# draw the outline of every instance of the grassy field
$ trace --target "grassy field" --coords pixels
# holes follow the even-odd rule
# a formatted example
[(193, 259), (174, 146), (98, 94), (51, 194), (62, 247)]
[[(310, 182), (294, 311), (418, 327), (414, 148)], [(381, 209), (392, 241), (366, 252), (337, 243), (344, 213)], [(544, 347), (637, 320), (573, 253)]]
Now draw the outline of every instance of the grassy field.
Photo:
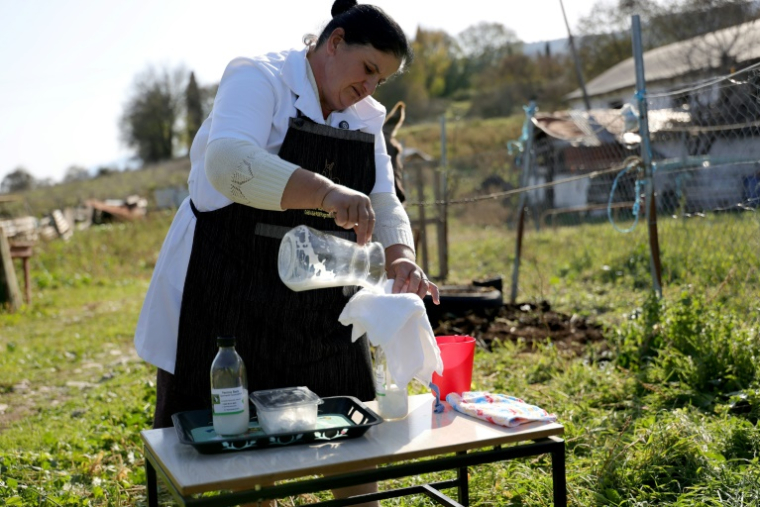
[[(686, 237), (696, 237), (703, 224), (695, 224), (691, 235), (680, 237), (663, 225), (664, 257), (678, 259), (679, 273), (670, 270), (663, 300), (649, 298), (648, 264), (643, 229), (621, 237), (606, 223), (528, 232), (520, 277), (520, 300), (548, 300), (556, 310), (585, 315), (605, 325), (607, 342), (588, 346), (582, 356), (565, 356), (548, 343), (529, 353), (518, 343), (504, 343), (490, 352), (477, 350), (474, 388), (512, 394), (557, 413), (566, 430), (568, 492), (571, 505), (676, 506), (760, 505), (760, 431), (756, 425), (760, 407), (756, 248), (744, 253), (710, 246), (725, 245), (758, 229), (755, 217), (728, 215), (717, 217), (707, 246), (685, 249)], [(141, 223), (95, 227), (77, 234), (68, 242), (56, 241), (40, 246), (32, 262), (34, 302), (17, 313), (0, 312), (0, 500), (7, 505), (142, 505), (146, 503), (139, 431), (151, 426), (155, 370), (134, 356), (132, 334), (160, 245), (172, 215), (153, 213)], [(486, 275), (511, 273), (515, 234), (501, 225), (477, 225), (477, 219), (460, 212), (450, 227), (450, 282), (464, 282)], [(551, 504), (551, 475), (546, 457), (470, 469), (472, 505), (543, 506)], [(387, 502), (383, 505), (430, 505), (423, 497)], [(280, 505), (302, 505), (310, 498), (288, 498)], [(162, 492), (161, 500), (168, 505), (172, 499)]]
[[(38, 217), (50, 213), (55, 209), (78, 206), (89, 199), (122, 199), (135, 194), (147, 198), (149, 206), (153, 206), (154, 190), (170, 187), (186, 187), (190, 163), (188, 156), (149, 165), (141, 169), (116, 172), (88, 180), (63, 183), (48, 187), (42, 187), (22, 193), (23, 201), (16, 203), (4, 203), (0, 208), (0, 218), (32, 214)], [(454, 110), (449, 116), (454, 116), (447, 122), (447, 156), (452, 167), (461, 167), (466, 189), (479, 184), (481, 174), (505, 174), (511, 171), (511, 157), (508, 156), (506, 146), (508, 142), (519, 137), (524, 115), (484, 120), (459, 119)], [(418, 149), (437, 159), (441, 152), (441, 132), (439, 122), (403, 126), (398, 137), (405, 147)], [(472, 182), (467, 179), (477, 173)]]
[(108, 199), (123, 199), (132, 195), (139, 195), (148, 199), (150, 205), (153, 205), (154, 190), (170, 187), (186, 188), (190, 164), (189, 157), (184, 157), (147, 166), (139, 170), (128, 170), (82, 181), (63, 183), (48, 187), (41, 187), (23, 193), (24, 202), (14, 203), (7, 203), (0, 207), (0, 217), (6, 215), (11, 217), (23, 215), (31, 215), (39, 217), (50, 213), (54, 210), (83, 205), (87, 199), (103, 200)]

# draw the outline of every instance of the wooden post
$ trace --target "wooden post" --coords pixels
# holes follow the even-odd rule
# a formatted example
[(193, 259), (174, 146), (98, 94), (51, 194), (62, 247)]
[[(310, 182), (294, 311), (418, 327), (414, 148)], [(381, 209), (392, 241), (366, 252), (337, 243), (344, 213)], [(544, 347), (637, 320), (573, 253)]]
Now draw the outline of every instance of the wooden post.
[(0, 263), (3, 265), (0, 268), (0, 304), (4, 303), (8, 303), (11, 311), (16, 311), (21, 305), (21, 297), (19, 288), (11, 255), (10, 246), (4, 231), (0, 226)]
[(446, 280), (448, 276), (448, 233), (447, 210), (448, 203), (447, 170), (447, 153), (446, 130), (446, 122), (445, 115), (441, 115), (441, 157), (440, 172), (435, 173), (438, 176), (435, 187), (438, 192), (438, 197), (436, 197), (440, 204), (438, 206), (438, 222), (437, 233), (438, 241), (439, 271), (440, 281)]
[[(426, 229), (427, 222), (426, 220), (425, 207), (422, 203), (418, 208), (419, 231), (420, 231), (419, 239), (421, 243), (422, 267), (425, 273), (429, 273), (429, 262)], [(422, 168), (423, 164), (419, 163), (415, 164), (416, 170), (416, 179), (418, 202), (425, 203), (424, 187), (423, 172)]]
[(25, 241), (19, 242), (13, 241), (15, 242), (10, 243), (11, 259), (21, 258), (24, 275), (24, 285), (25, 289), (24, 294), (24, 300), (27, 305), (31, 304), (31, 286), (30, 265), (29, 261), (33, 254), (33, 248), (34, 242)]
[[(527, 196), (525, 191), (520, 192), (517, 217), (517, 235), (510, 298), (510, 303), (516, 303), (518, 288), (519, 270), (524, 229), (525, 212)], [(531, 100), (529, 106), (526, 110), (525, 135), (522, 157), (523, 168), (520, 183), (520, 188), (526, 187), (528, 183), (528, 178), (532, 161), (531, 157), (533, 138), (533, 124), (532, 120), (536, 110), (535, 101)]]

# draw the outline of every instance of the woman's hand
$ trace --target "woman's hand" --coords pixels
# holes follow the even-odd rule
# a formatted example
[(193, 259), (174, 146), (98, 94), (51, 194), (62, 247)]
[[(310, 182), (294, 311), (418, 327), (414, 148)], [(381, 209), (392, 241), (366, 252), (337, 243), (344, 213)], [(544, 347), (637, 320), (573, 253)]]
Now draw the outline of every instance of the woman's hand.
[(320, 207), (333, 215), (336, 224), (345, 229), (353, 229), (357, 236), (357, 242), (360, 246), (371, 240), (375, 222), (375, 215), (371, 203), (370, 198), (366, 195), (341, 185), (333, 184), (325, 195)]
[(439, 294), (438, 287), (428, 279), (424, 272), (414, 261), (414, 255), (412, 250), (407, 246), (398, 244), (390, 246), (386, 250), (386, 269), (388, 278), (393, 279), (394, 283), (392, 289), (392, 293), (416, 293), (420, 298), (424, 298), (427, 293), (431, 294), (434, 304), (439, 304)]
[(421, 268), (414, 262), (408, 259), (400, 258), (390, 264), (389, 269), (389, 277), (394, 279), (392, 293), (416, 293), (420, 298), (424, 298), (427, 293), (430, 293), (435, 304), (439, 304), (439, 294), (438, 287), (428, 279)]
[(300, 168), (293, 172), (284, 189), (280, 205), (284, 209), (311, 209), (320, 208), (332, 214), (337, 225), (346, 229), (352, 229), (356, 232), (358, 244), (363, 245), (371, 239), (375, 223), (375, 214), (368, 196), (344, 186), (336, 184), (323, 176), (305, 169)]

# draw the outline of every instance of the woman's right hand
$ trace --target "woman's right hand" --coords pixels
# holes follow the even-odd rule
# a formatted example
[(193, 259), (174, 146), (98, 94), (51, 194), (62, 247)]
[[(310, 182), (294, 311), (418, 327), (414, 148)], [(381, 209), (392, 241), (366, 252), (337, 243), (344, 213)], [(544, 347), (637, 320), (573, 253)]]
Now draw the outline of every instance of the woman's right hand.
[(323, 199), (321, 208), (332, 214), (337, 225), (346, 229), (353, 229), (357, 236), (357, 244), (362, 245), (371, 240), (375, 222), (375, 214), (368, 196), (342, 185), (334, 184), (328, 190)]

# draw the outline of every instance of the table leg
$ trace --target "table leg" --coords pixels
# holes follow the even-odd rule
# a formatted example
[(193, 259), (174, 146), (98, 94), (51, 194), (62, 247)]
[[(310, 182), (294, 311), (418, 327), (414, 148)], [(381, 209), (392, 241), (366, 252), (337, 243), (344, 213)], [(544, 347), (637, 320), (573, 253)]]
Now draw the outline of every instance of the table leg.
[(552, 461), (552, 473), (553, 485), (554, 507), (567, 507), (567, 501), (566, 479), (565, 460), (565, 442), (561, 441), (551, 453)]
[(25, 295), (26, 303), (28, 306), (31, 302), (31, 296), (30, 277), (29, 258), (25, 257), (22, 260), (24, 274), (25, 290)]
[[(458, 483), (458, 500), (460, 504), (466, 507), (469, 506), (469, 496), (468, 473), (468, 469), (466, 466), (457, 469)], [(457, 455), (465, 455), (467, 454), (466, 450), (461, 452), (457, 452)]]
[(158, 502), (157, 479), (156, 472), (150, 461), (146, 457), (145, 461), (146, 473), (147, 484), (148, 500), (148, 505), (151, 507), (158, 507)]

